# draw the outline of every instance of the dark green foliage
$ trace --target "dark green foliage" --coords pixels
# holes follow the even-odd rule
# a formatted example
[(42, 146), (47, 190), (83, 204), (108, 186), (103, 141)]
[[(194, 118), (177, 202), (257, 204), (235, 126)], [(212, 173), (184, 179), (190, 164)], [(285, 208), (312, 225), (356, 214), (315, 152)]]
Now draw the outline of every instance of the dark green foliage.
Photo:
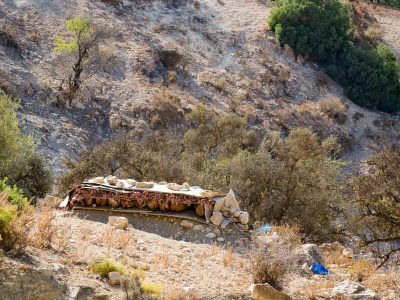
[(271, 29), (275, 31), (276, 37), (281, 43), (290, 45), (297, 54), (308, 55), (313, 59), (324, 62), (330, 61), (347, 40), (347, 33), (351, 27), (350, 9), (348, 5), (343, 5), (337, 0), (288, 0), (280, 2), (276, 8), (272, 10), (269, 20), (269, 25)]
[(16, 114), (18, 103), (9, 97), (0, 92), (0, 179), (7, 178), (8, 185), (15, 185), (22, 190), (25, 195), (29, 197), (36, 196), (42, 197), (49, 190), (51, 183), (50, 174), (44, 164), (42, 158), (35, 153), (36, 146), (31, 136), (22, 134)]
[(400, 0), (370, 0), (370, 2), (376, 3), (389, 6), (393, 7), (400, 8)]
[(400, 106), (400, 72), (394, 56), (387, 46), (379, 45), (375, 48), (368, 48), (368, 46), (357, 46), (351, 41), (350, 30), (353, 23), (349, 6), (342, 3), (338, 0), (286, 0), (278, 3), (277, 7), (273, 9), (269, 21), (270, 28), (275, 31), (277, 39), (283, 44), (289, 44), (297, 53), (309, 56), (313, 59), (326, 65), (330, 76), (343, 85), (349, 98), (359, 105), (391, 113), (399, 112)]
[(29, 204), (28, 200), (23, 194), (22, 190), (21, 190), (14, 186), (12, 187), (7, 185), (6, 180), (5, 178), (4, 180), (0, 180), (0, 194), (4, 195), (11, 204), (16, 206), (21, 207), (25, 206)]
[(400, 108), (400, 69), (396, 62), (396, 60), (390, 49), (385, 45), (381, 44), (376, 49), (356, 47), (351, 45), (343, 49), (339, 55), (339, 59), (336, 64), (328, 66), (328, 72), (332, 77), (337, 79), (342, 86), (346, 89), (347, 96), (354, 102), (362, 106), (387, 112), (397, 112)]

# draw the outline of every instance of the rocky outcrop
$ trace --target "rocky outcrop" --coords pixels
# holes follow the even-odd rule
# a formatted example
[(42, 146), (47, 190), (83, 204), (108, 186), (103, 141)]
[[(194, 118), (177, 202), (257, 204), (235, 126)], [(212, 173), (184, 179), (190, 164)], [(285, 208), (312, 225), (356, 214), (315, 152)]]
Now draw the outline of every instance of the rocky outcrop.
[(334, 299), (340, 298), (341, 299), (351, 300), (355, 299), (360, 300), (379, 300), (382, 298), (372, 291), (367, 289), (359, 283), (353, 282), (349, 280), (346, 280), (341, 282), (334, 287), (332, 291), (331, 297)]
[(67, 289), (65, 285), (59, 282), (55, 279), (50, 271), (46, 270), (38, 270), (29, 265), (18, 264), (2, 256), (0, 264), (0, 300), (15, 300), (24, 299), (47, 300), (62, 300), (66, 298)]

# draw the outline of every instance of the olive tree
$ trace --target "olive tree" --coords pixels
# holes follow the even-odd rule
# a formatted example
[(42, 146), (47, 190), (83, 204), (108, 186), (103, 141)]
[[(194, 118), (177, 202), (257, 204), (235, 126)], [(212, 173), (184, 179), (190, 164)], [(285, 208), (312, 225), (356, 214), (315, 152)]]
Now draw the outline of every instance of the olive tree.
[(32, 136), (23, 134), (16, 114), (19, 104), (14, 100), (0, 91), (0, 180), (7, 178), (7, 183), (11, 185), (15, 185), (23, 190), (24, 194), (29, 197), (36, 196), (42, 197), (49, 189), (51, 185), (50, 174), (42, 158), (35, 152), (36, 146)]
[(63, 77), (61, 83), (60, 88), (64, 90), (64, 83), (66, 83), (66, 91), (70, 107), (72, 100), (84, 82), (93, 76), (107, 64), (113, 60), (113, 55), (103, 47), (101, 46), (109, 36), (108, 32), (103, 28), (93, 23), (90, 18), (82, 17), (74, 17), (66, 21), (67, 31), (63, 34), (56, 37), (54, 51), (60, 55), (64, 64), (63, 68), (66, 73)]
[(400, 262), (400, 145), (390, 146), (385, 145), (381, 151), (375, 153), (368, 163), (369, 163), (373, 170), (372, 174), (361, 174), (354, 177), (351, 184), (353, 192), (349, 215), (350, 224), (353, 231), (357, 236), (361, 238), (363, 245), (368, 246), (380, 261), (382, 265), (391, 259)]

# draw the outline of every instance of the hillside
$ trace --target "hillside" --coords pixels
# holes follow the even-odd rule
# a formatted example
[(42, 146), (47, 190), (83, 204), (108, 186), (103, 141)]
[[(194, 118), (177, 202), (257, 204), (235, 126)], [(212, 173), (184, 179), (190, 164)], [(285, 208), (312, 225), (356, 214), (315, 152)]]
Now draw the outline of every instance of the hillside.
[[(196, 9), (193, 2), (179, 1), (125, 2), (117, 7), (98, 1), (6, 1), (1, 4), (1, 16), (3, 31), (9, 31), (15, 43), (0, 47), (1, 63), (1, 87), (21, 100), (20, 116), (26, 121), (26, 129), (36, 134), (47, 157), (58, 175), (63, 168), (63, 159), (76, 158), (83, 146), (93, 145), (110, 136), (129, 131), (137, 134), (152, 129), (151, 120), (155, 110), (150, 101), (155, 97), (160, 97), (160, 88), (166, 89), (180, 98), (184, 112), (199, 103), (203, 103), (219, 111), (235, 110), (247, 117), (254, 128), (266, 128), (284, 131), (294, 126), (309, 126), (324, 136), (335, 135), (342, 143), (350, 160), (361, 161), (369, 154), (368, 147), (382, 130), (391, 139), (397, 134), (399, 123), (396, 117), (359, 108), (344, 98), (342, 90), (314, 64), (300, 58), (296, 60), (290, 49), (282, 51), (270, 32), (266, 30), (266, 18), (271, 8), (271, 3), (260, 1), (201, 1)], [(57, 95), (57, 88), (61, 82), (59, 75), (62, 71), (58, 58), (53, 50), (55, 37), (65, 31), (64, 21), (76, 12), (90, 16), (99, 24), (108, 26), (113, 36), (107, 43), (107, 47), (115, 56), (114, 67), (91, 78), (72, 108), (64, 108)], [(164, 56), (168, 49), (184, 58), (185, 66), (175, 65), (168, 66)], [(345, 101), (345, 108), (322, 102), (337, 96)], [(339, 121), (332, 118), (332, 110), (345, 110), (345, 120)], [(385, 34), (385, 40), (396, 48), (394, 32)], [(396, 19), (395, 13), (381, 17), (383, 28), (389, 23), (388, 18)], [(180, 122), (179, 118), (171, 130), (177, 130)]]
[[(249, 300), (324, 300), (400, 300), (400, 154), (399, 75), (395, 57), (400, 62), (400, 10), (363, 1), (351, 1), (348, 6), (338, 0), (325, 0), (333, 6), (314, 5), (320, 0), (303, 1), (283, 22), (292, 39), (282, 46), (278, 40), (282, 24), (267, 23), (268, 16), (274, 16), (276, 1), (255, 0), (4, 0), (0, 2), (0, 300)], [(298, 52), (298, 37), (314, 45), (303, 52)], [(324, 61), (324, 48), (332, 48), (333, 55)], [(312, 13), (305, 17), (300, 8), (304, 3)], [(336, 31), (344, 23), (349, 25), (339, 35)], [(333, 14), (329, 8), (344, 14)]]

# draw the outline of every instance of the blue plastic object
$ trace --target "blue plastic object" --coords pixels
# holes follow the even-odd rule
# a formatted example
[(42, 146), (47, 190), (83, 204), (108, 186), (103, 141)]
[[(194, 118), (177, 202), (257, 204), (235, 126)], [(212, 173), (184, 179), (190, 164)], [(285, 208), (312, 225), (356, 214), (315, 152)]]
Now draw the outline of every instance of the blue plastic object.
[(311, 270), (314, 274), (319, 275), (328, 275), (329, 272), (328, 271), (322, 264), (315, 263), (311, 265)]
[(262, 227), (261, 225), (260, 232), (265, 234), (266, 233), (270, 232), (272, 230), (272, 226), (268, 224), (264, 224)]

